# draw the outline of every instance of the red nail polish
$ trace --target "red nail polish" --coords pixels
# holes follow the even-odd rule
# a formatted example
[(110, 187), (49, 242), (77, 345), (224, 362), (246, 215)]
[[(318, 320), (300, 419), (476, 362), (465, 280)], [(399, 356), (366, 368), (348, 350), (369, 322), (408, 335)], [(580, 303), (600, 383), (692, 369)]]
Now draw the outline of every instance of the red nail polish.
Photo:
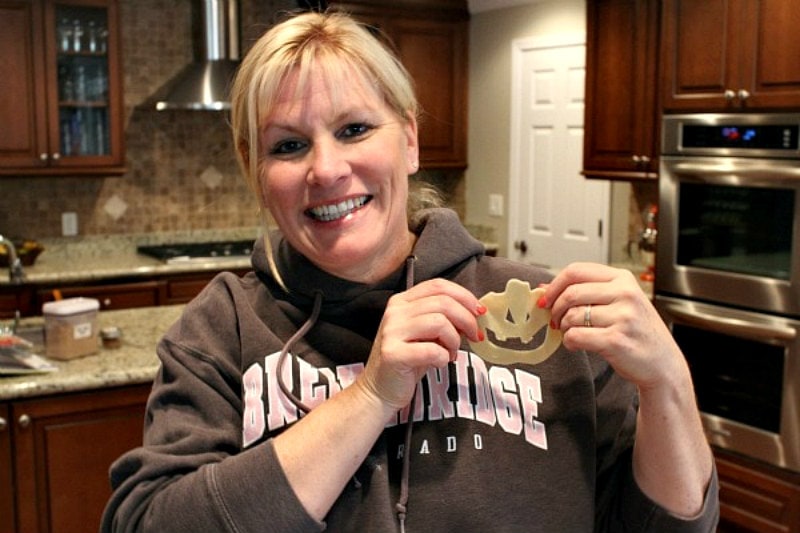
[(545, 308), (547, 305), (547, 301), (545, 297), (546, 296), (542, 296), (537, 300), (536, 304), (538, 308)]
[(483, 331), (482, 330), (478, 330), (478, 338), (479, 342), (483, 342), (485, 339), (485, 335)]
[(477, 314), (480, 316), (480, 315), (484, 315), (487, 311), (487, 309), (485, 305), (479, 303), (476, 309)]
[(553, 320), (550, 320), (549, 325), (550, 328), (556, 331), (557, 327)]

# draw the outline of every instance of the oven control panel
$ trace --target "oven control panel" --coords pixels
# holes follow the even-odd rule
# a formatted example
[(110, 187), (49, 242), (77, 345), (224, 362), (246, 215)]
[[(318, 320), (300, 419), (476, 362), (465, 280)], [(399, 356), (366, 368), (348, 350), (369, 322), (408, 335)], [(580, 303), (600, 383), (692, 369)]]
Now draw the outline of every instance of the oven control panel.
[(667, 115), (663, 121), (663, 155), (695, 155), (749, 157), (794, 158), (800, 157), (800, 114), (784, 113), (757, 114), (753, 113), (737, 113), (735, 114), (701, 114)]

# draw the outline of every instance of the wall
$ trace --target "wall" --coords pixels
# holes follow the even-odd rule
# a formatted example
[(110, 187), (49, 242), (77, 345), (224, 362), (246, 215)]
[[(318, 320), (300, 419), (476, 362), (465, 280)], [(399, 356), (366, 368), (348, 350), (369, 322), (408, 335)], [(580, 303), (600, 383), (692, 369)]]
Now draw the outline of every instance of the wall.
[[(122, 34), (126, 135), (128, 170), (122, 177), (91, 178), (9, 177), (0, 179), (0, 231), (6, 235), (30, 238), (45, 238), (61, 235), (61, 212), (73, 211), (78, 214), (80, 234), (109, 234), (256, 226), (258, 222), (253, 200), (240, 176), (234, 156), (225, 112), (154, 111), (145, 105), (147, 98), (192, 59), (192, 2), (188, 0), (120, 0), (120, 23)], [(273, 23), (280, 12), (297, 4), (289, 0), (241, 0), (242, 49)]]
[[(471, 17), (470, 35), (468, 168), (465, 181), (466, 222), (492, 227), (500, 247), (499, 255), (508, 255), (508, 199), (510, 164), (511, 64), (512, 41), (523, 38), (539, 38), (562, 34), (585, 33), (586, 17), (585, 0), (532, 0), (531, 4), (475, 13)], [(630, 235), (637, 231), (639, 203), (638, 188), (625, 184), (613, 184), (612, 189), (611, 224), (611, 261), (623, 261)], [(488, 196), (493, 193), (502, 194), (505, 199), (504, 217), (493, 217), (488, 215)]]

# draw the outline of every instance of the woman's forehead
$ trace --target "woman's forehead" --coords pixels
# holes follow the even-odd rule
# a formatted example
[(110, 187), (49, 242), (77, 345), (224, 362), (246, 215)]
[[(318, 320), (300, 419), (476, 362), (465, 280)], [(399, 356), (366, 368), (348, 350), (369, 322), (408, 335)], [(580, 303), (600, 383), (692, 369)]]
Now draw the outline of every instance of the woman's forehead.
[(297, 67), (290, 71), (278, 88), (268, 114), (263, 117), (262, 126), (267, 127), (269, 122), (287, 110), (311, 101), (318, 102), (321, 98), (335, 110), (349, 109), (353, 107), (365, 107), (374, 108), (385, 104), (377, 88), (361, 70), (350, 64), (338, 62), (320, 63), (304, 69)]

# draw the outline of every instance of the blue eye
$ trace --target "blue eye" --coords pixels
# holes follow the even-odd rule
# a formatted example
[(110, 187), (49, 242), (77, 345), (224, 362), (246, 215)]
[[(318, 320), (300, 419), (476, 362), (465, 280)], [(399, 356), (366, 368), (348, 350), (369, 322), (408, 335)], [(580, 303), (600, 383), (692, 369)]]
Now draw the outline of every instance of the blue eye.
[(285, 140), (277, 143), (271, 148), (270, 153), (272, 155), (287, 155), (296, 153), (303, 150), (307, 147), (307, 143), (299, 140), (293, 140)]
[(339, 135), (342, 138), (349, 139), (356, 138), (362, 136), (366, 134), (374, 128), (369, 125), (362, 123), (354, 123), (347, 125), (340, 130)]

